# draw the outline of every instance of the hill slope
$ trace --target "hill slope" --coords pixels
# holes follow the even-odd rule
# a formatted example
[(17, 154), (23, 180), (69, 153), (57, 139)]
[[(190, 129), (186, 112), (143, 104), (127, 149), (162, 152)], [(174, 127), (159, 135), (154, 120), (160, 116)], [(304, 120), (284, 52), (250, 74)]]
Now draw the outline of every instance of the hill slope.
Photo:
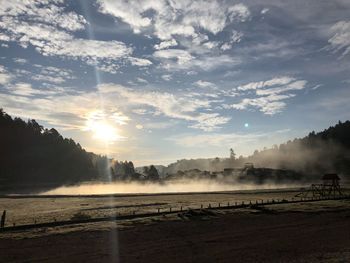
[(19, 186), (32, 185), (39, 186), (48, 184), (53, 185), (72, 184), (77, 182), (100, 179), (104, 176), (107, 158), (87, 152), (78, 144), (71, 139), (64, 138), (54, 129), (45, 129), (34, 120), (30, 120), (26, 122), (19, 118), (12, 118), (0, 108), (0, 179), (1, 185)]
[(277, 169), (287, 169), (296, 171), (304, 174), (311, 179), (318, 178), (320, 174), (335, 172), (349, 178), (350, 172), (350, 120), (343, 123), (340, 122), (336, 125), (318, 133), (312, 132), (307, 136), (301, 139), (295, 139), (286, 143), (261, 151), (255, 151), (253, 155), (247, 157), (233, 158), (221, 158), (201, 159), (181, 160), (171, 164), (163, 171), (170, 174), (175, 173), (180, 170), (187, 170), (196, 169), (214, 171), (219, 171), (225, 168), (232, 168), (243, 167), (245, 163), (252, 163), (257, 167), (267, 167)]

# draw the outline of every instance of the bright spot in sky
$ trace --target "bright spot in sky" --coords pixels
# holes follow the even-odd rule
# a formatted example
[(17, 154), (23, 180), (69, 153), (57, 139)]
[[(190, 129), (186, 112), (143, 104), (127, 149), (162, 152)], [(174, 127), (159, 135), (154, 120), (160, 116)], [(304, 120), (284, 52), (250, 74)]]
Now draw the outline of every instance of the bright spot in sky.
[(137, 124), (136, 127), (138, 129), (143, 129), (143, 125), (139, 124)]
[(247, 124), (246, 122), (244, 125), (245, 128), (248, 128), (249, 126), (248, 122)]
[(120, 135), (120, 131), (102, 116), (98, 115), (99, 114), (92, 113), (87, 120), (85, 130), (90, 131), (93, 133), (93, 138), (96, 139), (100, 140), (107, 143), (111, 143), (125, 139), (126, 138)]
[(91, 129), (93, 133), (93, 138), (108, 142), (112, 142), (118, 140), (120, 137), (120, 135), (118, 135), (118, 131), (112, 126), (106, 123), (101, 122), (97, 122), (92, 125)]

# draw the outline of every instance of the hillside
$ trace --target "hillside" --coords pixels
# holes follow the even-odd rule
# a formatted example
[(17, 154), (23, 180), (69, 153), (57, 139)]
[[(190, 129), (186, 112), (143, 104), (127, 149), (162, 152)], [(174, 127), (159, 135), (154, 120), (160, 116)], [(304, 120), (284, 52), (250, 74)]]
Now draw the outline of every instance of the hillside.
[(303, 138), (287, 142), (278, 146), (276, 145), (269, 149), (265, 149), (261, 151), (256, 150), (252, 156), (235, 158), (221, 158), (180, 160), (169, 165), (164, 169), (164, 173), (173, 174), (180, 171), (195, 169), (211, 171), (221, 171), (226, 168), (232, 168), (243, 167), (245, 163), (253, 163), (255, 167), (266, 167), (276, 169), (287, 169), (302, 173), (307, 177), (311, 178), (319, 178), (320, 174), (331, 172), (335, 172), (340, 174), (344, 177), (349, 178), (350, 170), (350, 121), (343, 122), (345, 123), (340, 122), (334, 126), (317, 133), (313, 132)]
[[(235, 158), (234, 154), (229, 158), (219, 158), (180, 160), (167, 166), (153, 166), (135, 169), (133, 163), (129, 161), (122, 162), (92, 153), (86, 152), (79, 144), (70, 139), (64, 138), (54, 129), (45, 129), (34, 120), (30, 120), (26, 122), (19, 118), (13, 118), (0, 109), (0, 184), (1, 190), (12, 189), (19, 191), (29, 189), (43, 189), (89, 181), (145, 180), (156, 181), (174, 177), (174, 175), (181, 175), (182, 171), (208, 171), (212, 172), (221, 171), (228, 168), (236, 168), (244, 167), (245, 163), (253, 163), (256, 168), (269, 168), (281, 170), (277, 173), (283, 175), (285, 170), (292, 175), (291, 178), (300, 178), (304, 180), (319, 178), (321, 174), (333, 172), (339, 173), (343, 178), (349, 178), (350, 170), (350, 120), (336, 125), (318, 133), (312, 132), (306, 137), (298, 139), (261, 151), (256, 150), (252, 156)], [(256, 172), (254, 180), (259, 182), (260, 172)]]
[(77, 143), (74, 140), (62, 137), (57, 130), (44, 128), (34, 120), (25, 121), (19, 118), (13, 118), (0, 109), (0, 190), (3, 192), (10, 191), (14, 189), (18, 192), (23, 192), (35, 190), (43, 190), (65, 185), (77, 184), (82, 182), (93, 181), (142, 180), (158, 180), (159, 176), (157, 170), (152, 166), (146, 168), (146, 173), (142, 174), (136, 172), (132, 161), (120, 161), (112, 159), (89, 152), (87, 152)]
[(99, 156), (85, 151), (82, 147), (71, 139), (64, 138), (54, 129), (45, 129), (34, 120), (29, 120), (26, 122), (19, 118), (12, 118), (2, 110), (0, 109), (0, 179), (2, 186), (31, 186), (72, 184), (81, 181), (100, 179), (104, 176), (103, 169), (103, 165), (107, 161), (106, 157)]

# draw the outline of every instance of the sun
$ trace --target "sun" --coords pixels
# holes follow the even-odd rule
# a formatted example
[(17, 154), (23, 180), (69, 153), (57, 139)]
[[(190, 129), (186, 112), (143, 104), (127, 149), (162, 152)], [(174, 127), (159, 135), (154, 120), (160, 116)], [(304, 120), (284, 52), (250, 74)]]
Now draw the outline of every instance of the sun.
[(107, 142), (112, 142), (118, 140), (119, 137), (117, 129), (110, 125), (106, 123), (102, 122), (97, 122), (92, 125), (91, 130), (93, 133), (93, 138), (101, 140)]
[(100, 111), (93, 111), (88, 115), (84, 130), (91, 132), (93, 135), (93, 139), (99, 140), (109, 144), (125, 139), (126, 138), (121, 135), (121, 131), (116, 127), (115, 119), (111, 120), (104, 112)]

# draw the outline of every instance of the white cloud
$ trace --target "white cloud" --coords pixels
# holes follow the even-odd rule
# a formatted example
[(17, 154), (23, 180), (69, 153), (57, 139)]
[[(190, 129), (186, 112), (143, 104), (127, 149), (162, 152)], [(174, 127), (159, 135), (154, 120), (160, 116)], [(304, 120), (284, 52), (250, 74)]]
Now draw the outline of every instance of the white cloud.
[(267, 13), (268, 11), (269, 13), (269, 8), (263, 8), (261, 11), (262, 16), (263, 15)]
[(221, 45), (220, 49), (225, 51), (226, 50), (227, 50), (231, 49), (234, 44), (235, 43), (239, 43), (241, 40), (243, 36), (243, 33), (239, 32), (235, 30), (234, 31), (233, 29), (232, 34), (230, 38), (229, 41)]
[(15, 63), (22, 64), (28, 63), (28, 60), (23, 58), (14, 58), (13, 60)]
[(4, 85), (10, 82), (12, 78), (12, 75), (6, 70), (4, 66), (0, 65), (0, 85)]
[(274, 87), (276, 88), (262, 89), (256, 90), (256, 94), (261, 96), (266, 95), (270, 95), (279, 94), (287, 91), (296, 90), (300, 90), (305, 88), (307, 83), (307, 81), (303, 80), (298, 80), (284, 86)]
[(141, 66), (151, 65), (153, 63), (146, 59), (132, 57), (133, 48), (128, 47), (122, 42), (114, 40), (109, 41), (105, 41), (81, 38), (75, 38), (72, 32), (84, 29), (87, 22), (83, 17), (75, 13), (66, 11), (63, 0), (25, 1), (14, 0), (2, 3), (0, 10), (0, 15), (2, 18), (0, 21), (0, 28), (2, 31), (1, 40), (6, 41), (15, 41), (24, 48), (30, 45), (37, 51), (46, 56), (59, 56), (74, 59), (79, 59), (90, 65), (96, 66), (99, 69), (111, 73), (115, 73), (122, 61), (129, 61), (132, 65)]
[(144, 115), (150, 113), (145, 109), (140, 108), (138, 109), (133, 109), (132, 112), (139, 115)]
[(136, 77), (137, 82), (141, 83), (148, 84), (148, 81), (142, 78), (138, 77), (137, 79)]
[(221, 126), (229, 122), (231, 118), (229, 117), (220, 116), (218, 113), (209, 113), (211, 114), (205, 113), (200, 113), (198, 117), (196, 119), (197, 123), (190, 126), (188, 127), (200, 129), (206, 131), (212, 131), (222, 127)]
[(195, 82), (194, 81), (194, 85), (195, 85), (201, 88), (216, 88), (216, 85), (214, 83), (207, 81), (199, 80)]
[(88, 120), (104, 120), (115, 128), (128, 122), (131, 119), (117, 108), (116, 109), (114, 98), (104, 98), (104, 107), (102, 111), (100, 103), (101, 97), (97, 91), (84, 93), (74, 92), (66, 92), (66, 88), (37, 89), (26, 83), (18, 83), (7, 88), (8, 94), (0, 93), (0, 103), (7, 113), (24, 118), (34, 118), (40, 121), (44, 121), (51, 125), (62, 129), (79, 130), (86, 130)]
[(350, 21), (339, 21), (331, 27), (329, 31), (333, 35), (328, 41), (330, 45), (331, 46), (327, 47), (335, 52), (342, 52), (342, 56), (347, 56), (350, 52)]
[(176, 35), (195, 38), (200, 34), (199, 30), (203, 29), (215, 34), (222, 31), (229, 22), (236, 21), (242, 22), (248, 19), (250, 15), (248, 8), (242, 4), (233, 4), (215, 0), (208, 0), (192, 1), (188, 0), (178, 1), (167, 1), (163, 0), (155, 1), (148, 0), (140, 1), (126, 1), (98, 0), (100, 8), (99, 9), (102, 13), (110, 14), (128, 24), (137, 33), (151, 29), (154, 35), (163, 40), (172, 40)]
[(155, 45), (154, 48), (158, 50), (164, 49), (178, 45), (177, 41), (174, 39), (170, 39), (172, 40), (163, 41), (159, 44)]
[(110, 98), (115, 97), (115, 98), (120, 97), (119, 100), (123, 100), (129, 106), (147, 106), (151, 107), (155, 110), (155, 114), (161, 114), (171, 118), (184, 120), (195, 123), (189, 127), (201, 129), (206, 131), (210, 131), (218, 128), (222, 125), (228, 122), (230, 118), (221, 116), (217, 113), (202, 113), (198, 110), (209, 108), (211, 104), (211, 100), (200, 98), (202, 99), (172, 94), (173, 93), (154, 91), (142, 91), (129, 89), (119, 85), (109, 84), (104, 84), (99, 86), (99, 93)]
[(239, 64), (240, 60), (236, 58), (231, 57), (227, 55), (211, 56), (205, 56), (197, 58), (191, 55), (189, 51), (177, 49), (169, 49), (165, 50), (161, 50), (154, 52), (153, 56), (158, 59), (160, 59), (164, 68), (168, 70), (181, 70), (194, 68), (198, 68), (207, 71), (209, 71), (222, 66), (233, 66)]
[(234, 104), (231, 105), (232, 108), (240, 110), (246, 109), (250, 106), (252, 106), (259, 109), (259, 110), (265, 114), (269, 115), (273, 115), (280, 112), (286, 107), (286, 103), (281, 100), (284, 100), (290, 98), (295, 96), (296, 95), (289, 94), (287, 95), (271, 95), (263, 97), (253, 98), (247, 98), (243, 99), (240, 103)]
[(41, 89), (33, 88), (31, 84), (22, 82), (17, 82), (19, 83), (12, 84), (6, 87), (6, 89), (10, 94), (18, 96), (28, 97), (41, 96), (48, 97), (48, 98), (54, 95), (64, 94), (64, 89), (62, 88), (57, 88)]
[(164, 0), (154, 1), (149, 0), (141, 1), (126, 1), (98, 0), (100, 12), (111, 15), (129, 25), (135, 33), (139, 33), (143, 32), (157, 37), (161, 42), (153, 47), (158, 51), (153, 54), (155, 58), (161, 61), (161, 65), (166, 69), (186, 70), (192, 67), (197, 67), (208, 71), (228, 63), (232, 63), (236, 64), (237, 60), (220, 54), (203, 55), (216, 50), (225, 50), (230, 48), (234, 42), (239, 42), (242, 34), (235, 31), (227, 44), (222, 44), (218, 41), (209, 41), (208, 32), (215, 34), (222, 32), (227, 25), (246, 21), (250, 16), (250, 12), (244, 4), (234, 4), (229, 2), (216, 0), (208, 0), (192, 1), (188, 0), (176, 1), (168, 1)]
[(188, 51), (179, 49), (168, 49), (166, 50), (160, 50), (153, 53), (154, 57), (167, 60), (171, 60), (176, 61), (176, 64), (182, 65), (187, 64), (194, 58)]
[(244, 4), (240, 3), (239, 4), (233, 5), (228, 8), (228, 11), (230, 20), (236, 20), (244, 22), (245, 21), (250, 17), (250, 12), (249, 10)]
[(162, 79), (166, 81), (168, 81), (172, 80), (172, 76), (168, 74), (165, 74), (161, 76)]
[(6, 16), (5, 18), (22, 16), (26, 16), (28, 21), (44, 23), (67, 30), (71, 31), (82, 30), (87, 22), (82, 16), (77, 14), (73, 12), (66, 12), (64, 4), (65, 0), (33, 0), (29, 1), (17, 0), (12, 0), (10, 1), (2, 1), (0, 8), (0, 15)]
[(220, 42), (216, 41), (210, 41), (205, 43), (202, 45), (209, 49), (213, 49), (218, 47), (220, 44)]
[(220, 48), (225, 51), (226, 50), (228, 50), (232, 48), (232, 44), (228, 43), (224, 43), (223, 46), (222, 44)]
[(294, 78), (287, 76), (283, 76), (281, 77), (277, 77), (266, 81), (252, 82), (238, 87), (237, 89), (243, 91), (250, 90), (254, 90), (258, 89), (275, 85), (284, 85), (289, 83), (294, 80)]
[(133, 65), (142, 67), (151, 65), (153, 63), (150, 60), (141, 58), (130, 57), (129, 60), (131, 63)]
[(256, 108), (265, 114), (269, 115), (273, 115), (282, 111), (287, 105), (285, 101), (290, 98), (297, 96), (292, 93), (284, 94), (280, 94), (283, 93), (305, 89), (307, 82), (306, 80), (294, 80), (296, 79), (291, 77), (285, 76), (277, 77), (266, 81), (252, 82), (238, 87), (237, 90), (245, 92), (246, 91), (254, 90), (255, 94), (258, 97), (252, 98), (245, 98), (239, 102), (231, 105), (225, 106), (227, 108), (231, 108), (239, 110), (249, 109), (251, 107)]

